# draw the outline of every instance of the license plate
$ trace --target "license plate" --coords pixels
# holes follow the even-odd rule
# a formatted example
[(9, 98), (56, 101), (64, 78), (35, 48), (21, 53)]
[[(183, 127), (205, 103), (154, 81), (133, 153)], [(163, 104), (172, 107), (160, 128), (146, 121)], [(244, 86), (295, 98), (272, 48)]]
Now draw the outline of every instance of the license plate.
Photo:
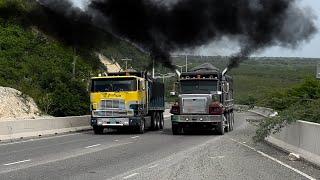
[(112, 125), (125, 124), (129, 124), (129, 119), (127, 118), (103, 118), (97, 121), (100, 122), (104, 125)]
[(116, 124), (117, 120), (114, 118), (110, 118), (109, 120), (110, 124)]

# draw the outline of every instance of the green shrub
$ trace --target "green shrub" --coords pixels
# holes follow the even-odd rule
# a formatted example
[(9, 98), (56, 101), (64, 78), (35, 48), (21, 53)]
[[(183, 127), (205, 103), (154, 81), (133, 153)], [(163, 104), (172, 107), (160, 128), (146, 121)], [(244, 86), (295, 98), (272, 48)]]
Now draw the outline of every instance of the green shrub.
[(279, 116), (273, 118), (269, 118), (260, 123), (255, 135), (254, 139), (257, 141), (262, 140), (266, 137), (272, 133), (276, 133), (280, 131), (282, 127), (293, 122), (297, 120), (302, 120), (311, 122), (320, 123), (320, 109), (319, 111), (320, 103), (320, 81), (314, 78), (307, 78), (304, 82), (292, 88), (282, 92), (276, 92), (270, 95), (269, 99), (266, 103), (266, 105), (274, 109), (279, 111)]
[(254, 97), (249, 95), (249, 96), (246, 97), (240, 100), (238, 100), (239, 103), (243, 105), (247, 105), (250, 107), (248, 108), (253, 108), (256, 104), (257, 103), (257, 99)]

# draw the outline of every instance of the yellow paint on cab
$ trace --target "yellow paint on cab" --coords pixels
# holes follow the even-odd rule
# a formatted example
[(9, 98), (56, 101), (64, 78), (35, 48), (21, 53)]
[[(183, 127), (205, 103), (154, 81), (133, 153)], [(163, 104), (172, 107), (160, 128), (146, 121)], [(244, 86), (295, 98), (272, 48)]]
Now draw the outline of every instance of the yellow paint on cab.
[[(98, 109), (99, 105), (99, 103), (103, 100), (117, 99), (121, 99), (125, 100), (125, 104), (127, 108), (129, 104), (128, 103), (132, 104), (132, 102), (136, 102), (138, 104), (143, 104), (146, 99), (146, 91), (144, 90), (139, 90), (138, 91), (134, 91), (114, 92), (92, 92), (90, 95), (90, 97), (91, 103), (94, 109)], [(120, 78), (124, 78), (133, 77), (131, 76), (118, 76), (116, 77), (103, 77), (106, 78), (113, 78), (111, 79)], [(134, 75), (134, 78), (138, 79), (138, 80), (142, 78), (136, 77)], [(95, 79), (104, 79), (100, 77), (98, 78), (92, 78)]]

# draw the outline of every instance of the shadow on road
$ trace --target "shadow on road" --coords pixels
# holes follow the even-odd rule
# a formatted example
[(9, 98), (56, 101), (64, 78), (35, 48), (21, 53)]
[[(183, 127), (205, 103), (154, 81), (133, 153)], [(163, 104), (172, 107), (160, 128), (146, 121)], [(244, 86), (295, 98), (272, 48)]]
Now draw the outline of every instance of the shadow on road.
[[(184, 133), (179, 136), (210, 136), (214, 135), (216, 136), (218, 135), (215, 130), (201, 129), (184, 129)], [(103, 134), (99, 134), (101, 135), (100, 136), (108, 135), (138, 135), (140, 134), (131, 129), (117, 129), (119, 130), (113, 129), (105, 129)], [(171, 128), (166, 128), (162, 130), (155, 130), (157, 131), (151, 130), (147, 130), (146, 129), (145, 134), (154, 133), (152, 134), (156, 133), (160, 135), (171, 135), (173, 136)], [(93, 131), (87, 131), (89, 132), (85, 132), (85, 134), (89, 134), (94, 135)], [(98, 134), (95, 136), (99, 136)], [(175, 136), (177, 136), (176, 134)]]
[[(207, 136), (218, 135), (216, 131), (212, 130), (204, 129), (192, 129), (188, 128), (190, 129), (184, 129), (184, 131), (181, 135), (181, 136), (185, 135), (183, 136), (202, 136), (206, 135)], [(169, 129), (165, 129), (163, 130), (163, 134), (170, 135), (172, 135), (172, 132), (171, 128)], [(176, 134), (175, 136), (177, 136)]]

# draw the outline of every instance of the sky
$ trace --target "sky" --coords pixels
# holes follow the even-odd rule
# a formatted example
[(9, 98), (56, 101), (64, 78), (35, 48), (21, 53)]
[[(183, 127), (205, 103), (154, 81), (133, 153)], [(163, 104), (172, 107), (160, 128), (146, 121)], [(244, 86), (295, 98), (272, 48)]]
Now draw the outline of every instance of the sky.
[(318, 31), (310, 41), (302, 44), (301, 45), (298, 49), (294, 50), (287, 49), (276, 47), (271, 48), (267, 50), (260, 54), (260, 56), (273, 56), (300, 57), (309, 57), (320, 58), (320, 0), (300, 0), (302, 5), (305, 6), (310, 7), (313, 11), (315, 16), (316, 15), (317, 17), (316, 24), (318, 28)]
[[(301, 6), (303, 8), (307, 8), (311, 9), (316, 18), (315, 20), (318, 28), (318, 31), (309, 41), (301, 43), (296, 49), (292, 49), (279, 47), (270, 47), (255, 53), (253, 56), (282, 57), (301, 57), (320, 58), (320, 0), (296, 0)], [(207, 56), (223, 55), (231, 55), (237, 52), (238, 48), (237, 44), (227, 39), (223, 39), (222, 41), (218, 42), (214, 42), (207, 45), (202, 46), (196, 49), (190, 50), (190, 49), (179, 52), (175, 52), (174, 54), (191, 54)], [(83, 8), (89, 0), (70, 0), (79, 6)]]
[[(279, 47), (270, 47), (266, 49), (253, 54), (253, 56), (270, 57), (303, 57), (316, 58), (320, 58), (320, 0), (297, 0), (301, 6), (301, 7), (306, 8), (310, 8), (313, 12), (316, 18), (315, 20), (319, 32), (316, 33), (308, 42), (304, 42), (299, 45), (296, 49), (291, 49)], [(238, 48), (236, 44), (227, 39), (222, 40), (224, 41), (219, 42), (215, 42), (208, 45), (204, 46), (194, 50), (194, 54), (199, 55), (209, 56), (222, 55), (222, 56), (226, 55), (230, 55), (237, 52)]]

